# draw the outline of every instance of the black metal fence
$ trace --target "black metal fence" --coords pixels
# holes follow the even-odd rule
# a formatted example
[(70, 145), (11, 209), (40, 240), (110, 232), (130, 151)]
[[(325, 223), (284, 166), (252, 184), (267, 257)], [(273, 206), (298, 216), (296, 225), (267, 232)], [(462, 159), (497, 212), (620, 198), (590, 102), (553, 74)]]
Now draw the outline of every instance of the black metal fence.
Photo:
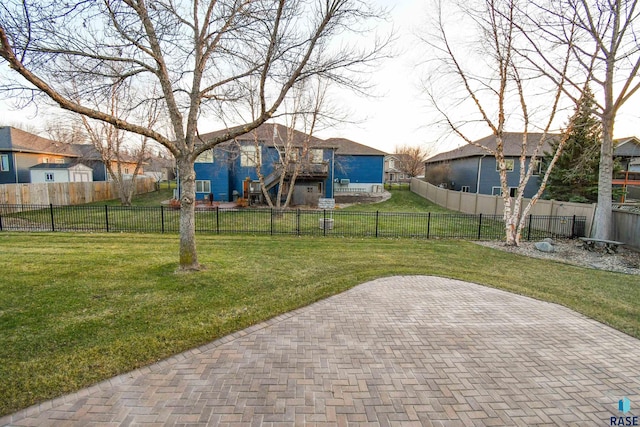
[[(502, 216), (490, 215), (429, 213), (357, 212), (334, 210), (214, 209), (195, 210), (196, 231), (200, 233), (295, 235), (361, 237), (449, 238), (481, 240), (500, 240), (506, 235)], [(55, 231), (177, 233), (179, 229), (179, 210), (166, 207), (73, 206), (36, 205), (0, 205), (0, 231)], [(529, 215), (526, 220), (522, 235), (525, 240), (563, 237), (568, 238), (584, 236), (586, 218), (575, 216), (543, 216)]]

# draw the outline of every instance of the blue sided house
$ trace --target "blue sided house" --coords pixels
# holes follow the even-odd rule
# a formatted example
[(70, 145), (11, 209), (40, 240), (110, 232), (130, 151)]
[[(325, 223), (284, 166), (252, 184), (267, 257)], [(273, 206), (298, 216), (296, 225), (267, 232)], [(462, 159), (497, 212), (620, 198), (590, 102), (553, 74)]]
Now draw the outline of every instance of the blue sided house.
[[(446, 173), (437, 175), (446, 177), (446, 181), (432, 184), (443, 186), (451, 190), (491, 195), (501, 195), (501, 186), (497, 162), (496, 158), (478, 145), (484, 146), (494, 150), (496, 146), (496, 137), (492, 135), (474, 142), (479, 145), (466, 144), (449, 152), (442, 153), (428, 159), (425, 163), (425, 177), (429, 177), (434, 168), (446, 168)], [(507, 182), (511, 196), (515, 196), (519, 181), (520, 173), (520, 167), (519, 158), (521, 154), (523, 133), (504, 133), (504, 151), (507, 170)], [(544, 151), (550, 151), (551, 147), (548, 143), (559, 136), (555, 134), (548, 134), (541, 151), (535, 161), (535, 167), (532, 176), (524, 190), (524, 197), (532, 197), (539, 189), (538, 176), (543, 172), (540, 157), (544, 155)], [(535, 146), (543, 135), (535, 133), (529, 133), (525, 167), (529, 167)]]
[[(425, 176), (429, 182), (429, 176), (437, 177), (443, 182), (430, 182), (452, 190), (490, 195), (501, 195), (501, 186), (497, 163), (495, 157), (479, 146), (495, 149), (496, 145), (496, 138), (492, 135), (476, 141), (472, 144), (466, 144), (454, 150), (436, 155), (426, 160), (425, 165)], [(529, 133), (527, 149), (525, 157), (525, 168), (529, 168), (536, 144), (544, 137), (542, 149), (534, 161), (533, 175), (524, 189), (524, 197), (530, 198), (536, 194), (539, 188), (539, 176), (544, 174), (543, 167), (540, 157), (551, 150), (550, 142), (558, 139), (562, 136), (558, 134), (551, 134)], [(511, 197), (516, 195), (520, 174), (520, 168), (519, 159), (521, 154), (523, 133), (504, 133), (504, 151), (507, 169), (507, 181)], [(625, 172), (633, 173), (636, 169), (640, 173), (640, 141), (636, 136), (614, 140), (614, 156), (619, 162)], [(624, 185), (624, 179), (614, 180), (614, 184)]]
[[(218, 146), (200, 155), (195, 163), (196, 181), (196, 198), (200, 200), (233, 201), (243, 197), (253, 204), (264, 203), (262, 185), (268, 191), (273, 201), (277, 196), (279, 185), (283, 186), (281, 194), (286, 195), (293, 181), (292, 205), (317, 205), (319, 198), (332, 198), (341, 193), (367, 193), (383, 191), (384, 157), (386, 153), (346, 139), (320, 139), (279, 124), (267, 123), (233, 141)], [(203, 141), (216, 133), (200, 135)]]

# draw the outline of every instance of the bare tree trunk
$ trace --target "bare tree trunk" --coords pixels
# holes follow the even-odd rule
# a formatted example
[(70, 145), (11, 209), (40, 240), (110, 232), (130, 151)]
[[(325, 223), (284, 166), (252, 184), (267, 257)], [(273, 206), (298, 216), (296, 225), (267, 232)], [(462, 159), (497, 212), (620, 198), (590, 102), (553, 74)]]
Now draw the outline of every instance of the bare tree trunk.
[(603, 131), (599, 168), (598, 195), (598, 201), (594, 217), (593, 228), (592, 234), (594, 238), (610, 240), (612, 217), (612, 187), (613, 165), (613, 137), (614, 115), (606, 110), (602, 117)]
[(201, 268), (197, 258), (195, 234), (195, 170), (193, 162), (183, 156), (177, 160), (180, 176), (181, 187), (180, 204), (180, 223), (179, 227), (180, 233), (179, 259), (180, 265), (179, 270), (185, 271), (200, 270)]

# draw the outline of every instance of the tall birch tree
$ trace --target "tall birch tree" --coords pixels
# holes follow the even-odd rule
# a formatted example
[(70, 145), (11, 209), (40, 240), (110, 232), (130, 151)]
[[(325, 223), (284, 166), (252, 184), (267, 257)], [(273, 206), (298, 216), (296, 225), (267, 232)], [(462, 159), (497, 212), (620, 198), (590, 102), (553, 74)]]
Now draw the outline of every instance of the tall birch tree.
[[(531, 64), (554, 82), (561, 78), (567, 81), (566, 93), (577, 101), (588, 85), (593, 89), (596, 103), (595, 111), (602, 124), (599, 167), (597, 208), (595, 213), (592, 236), (601, 239), (610, 239), (612, 230), (612, 182), (614, 170), (614, 127), (617, 114), (630, 98), (636, 96), (640, 87), (640, 8), (637, 0), (564, 0), (557, 2), (534, 1), (538, 11), (530, 15), (532, 23), (526, 32), (531, 42), (526, 55)], [(572, 55), (572, 66), (568, 74), (559, 67), (553, 50), (542, 48), (543, 44), (570, 47)], [(576, 35), (568, 38), (569, 30)]]
[[(0, 84), (0, 90), (9, 96), (36, 101), (42, 94), (62, 108), (156, 141), (167, 148), (175, 157), (182, 185), (181, 198), (179, 263), (182, 270), (200, 269), (196, 250), (194, 205), (195, 201), (195, 182), (194, 161), (201, 153), (256, 128), (274, 115), (293, 86), (313, 76), (319, 76), (346, 86), (355, 86), (360, 83), (351, 72), (378, 58), (387, 39), (364, 38), (384, 13), (359, 0), (177, 0), (173, 1), (103, 0), (84, 2), (67, 2), (48, 0), (7, 0), (0, 5), (0, 57), (12, 70)], [(105, 108), (88, 107), (77, 101), (102, 97), (106, 103), (113, 83), (127, 81), (140, 95), (127, 106), (132, 112), (158, 100), (170, 124), (170, 131), (166, 132), (139, 122), (114, 116)], [(198, 139), (198, 123), (206, 118), (223, 123), (232, 123), (206, 142)], [(250, 91), (259, 95), (259, 112), (254, 118), (241, 109), (242, 101)], [(364, 47), (354, 44), (364, 39), (369, 43)]]
[[(566, 140), (566, 133), (562, 136), (543, 176), (538, 190), (529, 203), (523, 206), (524, 189), (537, 168), (537, 162), (542, 158), (551, 127), (561, 106), (564, 84), (563, 73), (555, 86), (548, 89), (547, 105), (541, 110), (544, 117), (541, 126), (533, 122), (530, 104), (541, 102), (536, 95), (541, 90), (531, 82), (536, 78), (518, 53), (521, 44), (526, 41), (517, 24), (525, 18), (520, 13), (522, 1), (479, 0), (458, 5), (459, 15), (452, 14), (450, 5), (440, 2), (436, 5), (436, 18), (433, 24), (435, 33), (422, 40), (437, 51), (435, 62), (438, 72), (447, 79), (446, 89), (448, 96), (444, 97), (428, 87), (427, 94), (449, 128), (467, 143), (478, 146), (496, 159), (504, 205), (503, 217), (506, 245), (519, 245), (522, 230), (525, 225), (526, 217), (545, 189), (545, 185)], [(521, 130), (521, 136), (519, 163), (519, 180), (515, 195), (511, 194), (507, 179), (507, 164), (505, 154), (505, 134), (517, 125)], [(469, 136), (466, 129), (472, 122), (469, 118), (469, 110), (475, 110), (479, 122), (487, 127), (495, 138), (495, 145), (482, 145)], [(476, 26), (477, 39), (455, 40), (461, 20)], [(570, 52), (567, 48), (559, 69), (566, 71)], [(461, 94), (462, 100), (445, 105), (455, 91)], [(448, 27), (446, 17), (456, 16), (456, 29)], [(482, 56), (469, 61), (470, 53), (478, 53)], [(567, 132), (571, 132), (573, 119), (569, 119)], [(530, 137), (536, 129), (537, 138)]]

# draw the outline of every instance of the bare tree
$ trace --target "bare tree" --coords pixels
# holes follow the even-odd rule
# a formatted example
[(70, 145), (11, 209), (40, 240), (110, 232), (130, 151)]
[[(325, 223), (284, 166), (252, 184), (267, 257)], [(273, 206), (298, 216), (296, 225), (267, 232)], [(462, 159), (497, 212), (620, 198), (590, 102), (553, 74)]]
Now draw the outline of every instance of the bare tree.
[(425, 159), (430, 155), (430, 150), (423, 146), (417, 145), (413, 146), (405, 145), (396, 146), (394, 152), (397, 160), (394, 163), (396, 168), (411, 178), (421, 175), (424, 171), (425, 167)]
[[(0, 55), (14, 72), (15, 78), (0, 83), (0, 91), (28, 99), (43, 94), (62, 108), (154, 140), (166, 147), (175, 157), (181, 180), (180, 248), (179, 253), (181, 270), (199, 269), (195, 236), (195, 181), (194, 160), (203, 152), (254, 129), (274, 116), (291, 88), (299, 82), (317, 75), (346, 86), (356, 87), (360, 82), (349, 73), (378, 58), (387, 40), (373, 40), (366, 49), (353, 46), (354, 40), (362, 41), (369, 22), (385, 15), (359, 0), (286, 0), (268, 1), (234, 0), (188, 0), (165, 2), (133, 0), (82, 2), (64, 2), (49, 0), (7, 0), (0, 5)], [(158, 100), (171, 125), (168, 133), (142, 123), (114, 116), (105, 108), (91, 108), (77, 102), (87, 97), (108, 100), (111, 88), (124, 80), (138, 89), (138, 97), (128, 105), (132, 111)], [(198, 139), (198, 120), (207, 115), (233, 124), (206, 141)], [(257, 93), (260, 113), (248, 119), (241, 105), (248, 92)]]
[[(86, 116), (79, 115), (81, 122), (88, 140), (100, 155), (109, 176), (116, 184), (121, 204), (125, 206), (130, 206), (136, 186), (135, 181), (143, 165), (150, 157), (151, 141), (147, 135), (138, 135), (137, 145), (133, 146), (132, 133), (122, 130), (107, 122), (90, 119)], [(129, 120), (129, 111), (126, 106), (130, 100), (134, 98), (131, 87), (126, 82), (118, 82), (111, 87), (111, 93), (107, 102), (108, 106), (106, 111), (111, 115), (122, 120)], [(160, 113), (156, 102), (145, 104), (145, 108), (139, 111), (145, 116), (136, 121), (144, 124), (149, 129), (158, 128)], [(82, 104), (82, 100), (77, 100), (78, 105)]]
[(80, 122), (68, 116), (57, 116), (49, 120), (44, 125), (44, 133), (52, 140), (67, 144), (88, 144), (87, 137)]
[[(614, 148), (613, 134), (616, 117), (622, 106), (640, 90), (640, 56), (639, 31), (640, 13), (638, 0), (566, 0), (559, 2), (537, 2), (537, 13), (529, 15), (533, 24), (524, 33), (529, 36), (530, 46), (526, 54), (531, 64), (554, 82), (561, 78), (569, 80), (564, 91), (576, 101), (583, 95), (588, 84), (592, 87), (596, 96), (596, 113), (600, 118), (603, 130), (601, 139), (598, 190), (598, 200), (594, 220), (593, 237), (601, 239), (610, 239), (612, 225), (612, 183), (614, 168), (613, 152)], [(543, 47), (542, 43), (568, 46), (572, 53), (573, 72), (567, 75), (558, 64), (554, 51)]]
[[(434, 37), (423, 40), (439, 52), (438, 65), (446, 67), (444, 75), (453, 79), (453, 85), (459, 89), (479, 116), (479, 121), (487, 126), (495, 138), (495, 146), (480, 145), (465, 133), (465, 126), (471, 123), (468, 112), (459, 103), (446, 109), (442, 101), (431, 88), (427, 90), (433, 105), (442, 115), (445, 122), (455, 134), (462, 138), (466, 143), (476, 145), (495, 157), (499, 173), (504, 207), (506, 245), (519, 245), (522, 230), (525, 224), (527, 214), (540, 197), (545, 188), (546, 182), (566, 140), (566, 133), (562, 137), (543, 177), (538, 191), (527, 205), (523, 207), (523, 197), (525, 186), (531, 178), (540, 158), (552, 124), (558, 111), (565, 82), (561, 76), (551, 94), (550, 103), (544, 109), (545, 120), (540, 137), (530, 142), (531, 114), (529, 105), (531, 96), (529, 89), (533, 78), (518, 55), (518, 49), (524, 38), (518, 28), (520, 6), (518, 0), (501, 1), (493, 0), (479, 0), (459, 7), (464, 19), (474, 23), (478, 28), (479, 37), (475, 47), (483, 56), (483, 64), (470, 64), (463, 59), (469, 52), (469, 45), (456, 45), (447, 27), (442, 2), (437, 5), (437, 17), (434, 26), (437, 32)], [(519, 159), (519, 180), (515, 196), (510, 193), (507, 178), (507, 164), (505, 156), (505, 139), (506, 127), (514, 123), (522, 127), (521, 149)], [(566, 71), (569, 53), (568, 49), (560, 69)], [(571, 130), (573, 120), (569, 120), (567, 132)], [(446, 14), (451, 17), (450, 3)], [(451, 93), (453, 87), (447, 86), (447, 92)], [(456, 118), (455, 111), (463, 111)], [(465, 48), (465, 55), (459, 52)], [(530, 162), (526, 161), (530, 154)]]
[[(323, 108), (327, 89), (327, 83), (318, 80), (314, 86), (310, 87), (307, 83), (295, 88), (292, 95), (291, 113), (286, 115), (288, 122), (285, 135), (281, 135), (276, 131), (279, 127), (274, 127), (270, 143), (277, 155), (273, 162), (273, 171), (267, 176), (263, 173), (261, 161), (256, 163), (256, 170), (263, 195), (269, 206), (277, 208), (285, 208), (290, 205), (298, 177), (302, 174), (313, 174), (323, 171), (315, 171), (319, 167), (323, 167), (322, 159), (315, 159), (314, 156), (317, 140), (313, 135), (319, 123)], [(254, 141), (256, 150), (261, 150), (261, 142), (254, 131)], [(274, 199), (269, 192), (269, 187), (277, 185), (277, 192)], [(299, 126), (303, 131), (296, 130)]]

